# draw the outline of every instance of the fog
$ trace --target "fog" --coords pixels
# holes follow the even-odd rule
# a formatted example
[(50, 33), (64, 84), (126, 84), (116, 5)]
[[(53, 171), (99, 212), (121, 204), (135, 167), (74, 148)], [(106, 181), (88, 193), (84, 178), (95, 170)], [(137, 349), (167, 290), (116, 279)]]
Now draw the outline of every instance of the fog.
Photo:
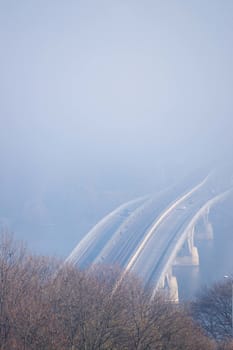
[(198, 169), (211, 169), (221, 163), (231, 161), (233, 141), (232, 134), (233, 48), (232, 44), (233, 24), (233, 2), (229, 0), (182, 1), (92, 0), (60, 1), (0, 0), (0, 36), (1, 42), (0, 69), (0, 159), (1, 163), (0, 182), (0, 224), (15, 232), (16, 237), (25, 239), (34, 251), (66, 256), (90, 227), (114, 207), (129, 199), (165, 188)]

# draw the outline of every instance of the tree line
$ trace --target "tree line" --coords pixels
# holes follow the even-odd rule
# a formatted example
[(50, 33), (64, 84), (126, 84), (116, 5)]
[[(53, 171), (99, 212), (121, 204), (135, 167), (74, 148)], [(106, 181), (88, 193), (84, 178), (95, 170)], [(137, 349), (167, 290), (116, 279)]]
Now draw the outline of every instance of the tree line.
[(7, 350), (120, 350), (199, 350), (230, 349), (230, 342), (226, 344), (224, 336), (219, 340), (204, 327), (197, 301), (189, 308), (169, 302), (162, 294), (158, 293), (151, 299), (150, 289), (145, 290), (139, 281), (134, 276), (128, 275), (116, 290), (112, 293), (115, 284), (121, 272), (119, 268), (99, 266), (85, 271), (69, 265), (65, 265), (53, 258), (37, 256), (30, 254), (22, 243), (16, 242), (11, 234), (3, 233), (0, 237), (0, 350)]

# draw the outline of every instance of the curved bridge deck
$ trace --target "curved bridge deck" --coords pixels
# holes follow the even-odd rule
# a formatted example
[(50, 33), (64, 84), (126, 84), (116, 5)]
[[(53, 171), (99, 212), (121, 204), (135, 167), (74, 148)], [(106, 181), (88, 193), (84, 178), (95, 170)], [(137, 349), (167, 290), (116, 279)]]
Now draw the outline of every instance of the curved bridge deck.
[(184, 188), (180, 190), (181, 195), (177, 196), (178, 188), (171, 188), (155, 196), (139, 198), (122, 205), (104, 218), (89, 232), (77, 246), (65, 261), (83, 268), (97, 263), (112, 264), (119, 264), (123, 269), (123, 275), (130, 271), (141, 277), (142, 281), (147, 285), (154, 286), (154, 290), (165, 285), (166, 279), (169, 285), (169, 276), (172, 276), (171, 268), (182, 246), (187, 242), (188, 248), (190, 254), (196, 254), (195, 260), (198, 264), (198, 257), (193, 244), (193, 234), (196, 221), (203, 215), (208, 212), (210, 207), (226, 195), (230, 190), (225, 192), (218, 190), (218, 194), (212, 187), (212, 183), (209, 176), (198, 184), (190, 189), (184, 192)]

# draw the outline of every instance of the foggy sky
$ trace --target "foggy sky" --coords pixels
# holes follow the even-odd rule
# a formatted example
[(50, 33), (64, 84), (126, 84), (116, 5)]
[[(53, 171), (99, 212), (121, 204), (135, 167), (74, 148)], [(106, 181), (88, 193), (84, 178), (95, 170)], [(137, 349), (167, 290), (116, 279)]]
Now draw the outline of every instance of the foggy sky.
[[(84, 220), (86, 228), (105, 212), (112, 206), (139, 193), (147, 192), (153, 187), (166, 185), (177, 176), (204, 165), (211, 167), (223, 159), (231, 159), (233, 123), (232, 119), (233, 61), (233, 2), (229, 0), (157, 1), (110, 0), (26, 1), (0, 0), (0, 40), (1, 44), (0, 67), (0, 158), (1, 164), (0, 183), (0, 215), (17, 232), (20, 223), (31, 215), (33, 224), (38, 226), (41, 221), (51, 225), (57, 225), (59, 213), (65, 208), (67, 217), (63, 224), (68, 230), (64, 235), (60, 232), (61, 242), (71, 235), (74, 241), (80, 236), (78, 221)], [(46, 245), (49, 234), (45, 229), (41, 243), (42, 247)], [(38, 235), (31, 233), (31, 241), (39, 241)]]

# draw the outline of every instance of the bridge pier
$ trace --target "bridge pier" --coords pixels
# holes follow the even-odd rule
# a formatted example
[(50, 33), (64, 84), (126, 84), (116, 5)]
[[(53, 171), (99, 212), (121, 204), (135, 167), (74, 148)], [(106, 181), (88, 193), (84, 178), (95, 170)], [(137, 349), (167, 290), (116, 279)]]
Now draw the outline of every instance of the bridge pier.
[(197, 239), (204, 240), (212, 240), (213, 238), (213, 229), (212, 225), (209, 220), (209, 214), (210, 208), (207, 208), (207, 209), (202, 216), (198, 222), (196, 226), (196, 233), (195, 235)]
[(175, 303), (178, 303), (179, 301), (178, 283), (176, 278), (172, 273), (172, 268), (169, 269), (169, 270), (161, 281), (159, 288), (160, 289), (164, 290), (167, 295), (168, 299)]
[(185, 242), (183, 246), (177, 256), (173, 264), (173, 265), (178, 266), (198, 266), (199, 264), (199, 255), (198, 250), (196, 246), (194, 246), (194, 242), (195, 226), (193, 226), (189, 233)]

